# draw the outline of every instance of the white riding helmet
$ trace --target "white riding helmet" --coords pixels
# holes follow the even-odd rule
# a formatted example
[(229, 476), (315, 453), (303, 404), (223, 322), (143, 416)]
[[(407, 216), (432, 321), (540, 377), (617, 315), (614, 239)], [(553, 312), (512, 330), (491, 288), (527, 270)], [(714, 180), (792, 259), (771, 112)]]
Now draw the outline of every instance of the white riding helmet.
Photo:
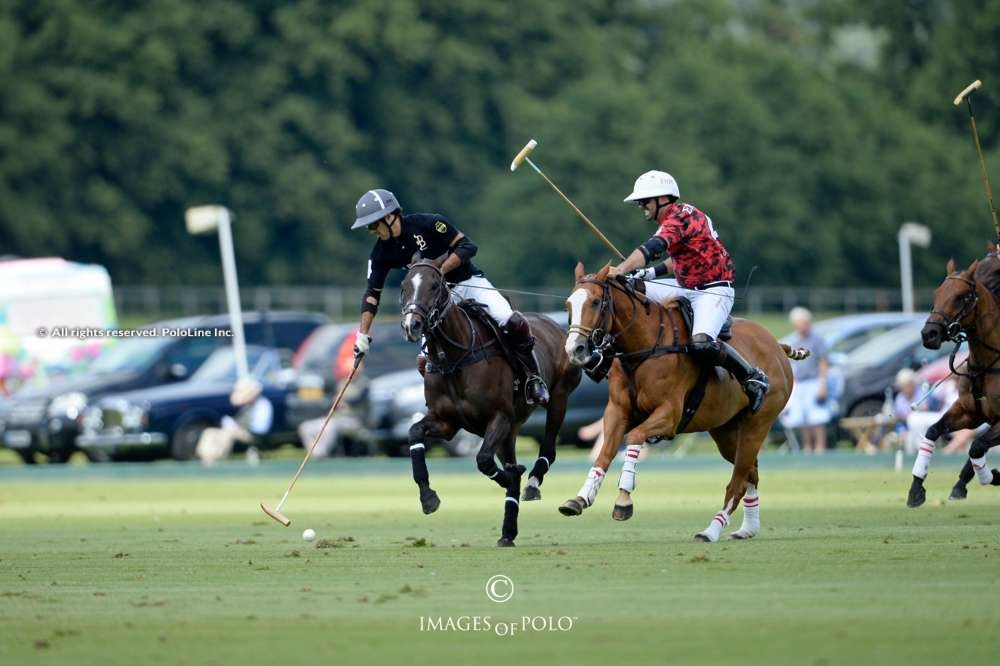
[(661, 171), (651, 170), (639, 176), (635, 183), (633, 192), (625, 198), (623, 202), (629, 202), (669, 195), (679, 198), (679, 190), (675, 179), (668, 173)]

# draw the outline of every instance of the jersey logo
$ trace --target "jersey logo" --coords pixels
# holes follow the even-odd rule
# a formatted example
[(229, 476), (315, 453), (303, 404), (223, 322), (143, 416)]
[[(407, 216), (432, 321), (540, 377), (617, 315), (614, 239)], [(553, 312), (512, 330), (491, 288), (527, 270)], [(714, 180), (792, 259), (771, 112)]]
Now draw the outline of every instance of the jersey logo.
[(428, 246), (427, 242), (426, 242), (422, 236), (418, 234), (414, 234), (413, 237), (417, 245), (421, 251), (426, 250)]
[(440, 233), (445, 233), (447, 229), (446, 224), (442, 221), (437, 221), (434, 226), (435, 230)]

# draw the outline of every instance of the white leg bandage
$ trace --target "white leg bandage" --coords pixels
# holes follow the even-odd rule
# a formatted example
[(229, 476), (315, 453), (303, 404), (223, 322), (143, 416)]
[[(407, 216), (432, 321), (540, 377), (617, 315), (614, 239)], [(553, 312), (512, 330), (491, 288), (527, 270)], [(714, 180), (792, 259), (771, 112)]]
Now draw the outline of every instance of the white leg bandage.
[(923, 436), (918, 450), (917, 457), (914, 463), (912, 472), (913, 476), (922, 479), (927, 476), (931, 459), (935, 448), (935, 443)]
[(976, 477), (980, 484), (984, 485), (988, 485), (992, 482), (993, 476), (992, 471), (988, 468), (985, 455), (980, 458), (970, 458)]
[(598, 467), (592, 467), (589, 472), (586, 480), (578, 494), (578, 496), (583, 498), (587, 502), (587, 506), (591, 506), (596, 498), (596, 495), (603, 481), (605, 475), (605, 471)]
[(750, 538), (756, 535), (760, 529), (760, 510), (758, 492), (754, 484), (748, 484), (746, 492), (743, 499), (743, 522), (741, 528), (736, 532), (734, 536), (745, 538)]
[(714, 542), (718, 540), (723, 530), (728, 524), (730, 514), (733, 508), (731, 499), (723, 509), (715, 515), (707, 528), (699, 534), (707, 537), (709, 541)]
[(619, 489), (629, 493), (633, 492), (636, 486), (636, 469), (641, 449), (641, 445), (629, 445), (626, 450), (625, 457), (619, 481)]

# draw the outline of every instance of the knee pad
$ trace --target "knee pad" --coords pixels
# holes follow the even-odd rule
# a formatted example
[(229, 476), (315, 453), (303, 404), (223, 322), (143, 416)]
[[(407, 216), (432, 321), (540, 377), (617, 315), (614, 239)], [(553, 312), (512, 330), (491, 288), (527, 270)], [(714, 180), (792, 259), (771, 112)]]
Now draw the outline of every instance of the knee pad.
[(707, 361), (714, 362), (722, 356), (722, 349), (720, 343), (710, 336), (703, 333), (692, 336), (689, 346), (691, 353), (700, 359), (703, 359)]

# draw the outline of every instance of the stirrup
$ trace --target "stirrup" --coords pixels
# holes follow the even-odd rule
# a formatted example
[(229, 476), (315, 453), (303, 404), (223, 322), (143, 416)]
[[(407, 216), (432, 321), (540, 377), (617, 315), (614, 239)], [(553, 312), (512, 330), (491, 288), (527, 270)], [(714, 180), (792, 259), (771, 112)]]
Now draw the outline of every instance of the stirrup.
[(544, 405), (548, 403), (550, 397), (544, 380), (538, 375), (534, 375), (527, 378), (526, 383), (526, 389), (525, 396), (527, 404), (540, 404)]

